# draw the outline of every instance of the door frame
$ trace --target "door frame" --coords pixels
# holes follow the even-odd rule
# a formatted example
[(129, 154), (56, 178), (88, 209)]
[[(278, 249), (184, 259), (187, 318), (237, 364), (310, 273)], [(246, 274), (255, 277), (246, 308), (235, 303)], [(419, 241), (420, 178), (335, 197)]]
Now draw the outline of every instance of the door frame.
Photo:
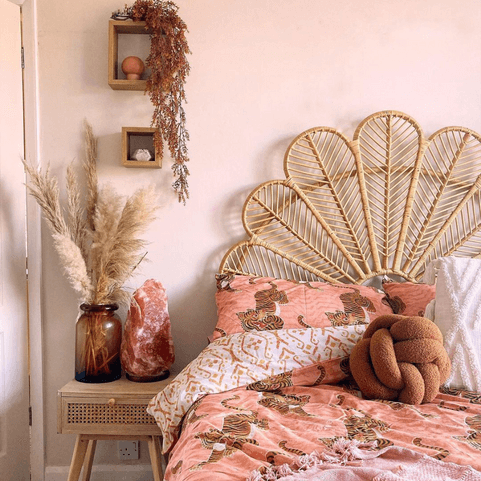
[[(30, 431), (30, 467), (31, 481), (45, 481), (45, 426), (43, 372), (42, 298), (42, 256), (41, 233), (41, 213), (34, 199), (25, 192), (26, 197), (27, 262), (28, 276), (27, 287), (29, 347), (29, 389), (31, 426)], [(23, 89), (24, 101), (24, 128), (25, 158), (31, 165), (41, 165), (39, 142), (39, 130), (38, 55), (37, 0), (9, 0), (20, 6), (22, 23), (22, 43), (24, 51)]]

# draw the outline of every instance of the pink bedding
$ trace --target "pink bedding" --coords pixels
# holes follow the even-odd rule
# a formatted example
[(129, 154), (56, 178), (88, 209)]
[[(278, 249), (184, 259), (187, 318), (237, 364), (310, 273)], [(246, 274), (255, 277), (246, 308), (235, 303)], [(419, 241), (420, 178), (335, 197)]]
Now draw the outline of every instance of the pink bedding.
[(207, 395), (190, 410), (183, 423), (182, 435), (172, 451), (165, 479), (174, 481), (221, 480), (246, 480), (252, 471), (274, 464), (292, 463), (298, 455), (324, 451), (340, 438), (362, 441), (375, 441), (378, 449), (392, 445), (425, 453), (434, 458), (472, 467), (481, 471), (481, 396), (465, 397), (441, 394), (432, 403), (419, 406), (411, 406), (393, 402), (380, 402), (360, 399), (354, 391), (340, 386), (321, 385), (314, 387), (293, 386), (274, 392), (258, 392), (240, 388), (224, 393)]
[(326, 452), (339, 440), (374, 442), (376, 451), (391, 446), (417, 451), (439, 460), (470, 466), (481, 472), (481, 395), (464, 392), (440, 393), (432, 403), (414, 406), (393, 402), (363, 400), (354, 386), (342, 381), (346, 376), (346, 355), (363, 334), (365, 326), (347, 326), (336, 328), (292, 329), (233, 334), (219, 339), (211, 344), (165, 389), (150, 402), (148, 412), (155, 417), (163, 435), (163, 451), (171, 454), (165, 477), (169, 481), (238, 481), (246, 481), (255, 470), (260, 475), (273, 465), (291, 464), (301, 455)]

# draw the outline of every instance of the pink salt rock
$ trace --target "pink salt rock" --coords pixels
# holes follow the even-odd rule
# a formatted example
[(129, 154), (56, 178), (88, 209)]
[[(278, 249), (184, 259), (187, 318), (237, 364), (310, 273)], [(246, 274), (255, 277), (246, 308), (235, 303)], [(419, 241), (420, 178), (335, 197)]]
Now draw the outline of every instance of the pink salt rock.
[(148, 279), (140, 288), (136, 290), (132, 298), (125, 326), (121, 347), (121, 362), (129, 380), (139, 382), (147, 382), (156, 381), (168, 377), (170, 368), (174, 361), (174, 347), (171, 332), (171, 326), (166, 292), (161, 283), (153, 279)]

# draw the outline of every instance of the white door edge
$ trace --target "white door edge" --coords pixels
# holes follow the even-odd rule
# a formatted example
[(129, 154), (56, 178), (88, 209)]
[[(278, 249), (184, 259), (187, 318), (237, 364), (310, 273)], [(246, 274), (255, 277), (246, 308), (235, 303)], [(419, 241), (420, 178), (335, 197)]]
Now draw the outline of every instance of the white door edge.
[[(32, 424), (30, 434), (30, 469), (32, 481), (45, 481), (45, 434), (43, 372), (43, 355), (41, 277), (42, 260), (41, 237), (41, 215), (38, 206), (32, 196), (27, 197), (27, 220), (28, 292), (29, 314), (30, 370), (30, 404), (32, 412)], [(25, 134), (25, 147), (27, 160), (33, 165), (41, 165), (39, 141), (38, 82), (37, 0), (23, 0), (22, 4), (23, 30), (23, 42), (25, 59), (24, 82)]]

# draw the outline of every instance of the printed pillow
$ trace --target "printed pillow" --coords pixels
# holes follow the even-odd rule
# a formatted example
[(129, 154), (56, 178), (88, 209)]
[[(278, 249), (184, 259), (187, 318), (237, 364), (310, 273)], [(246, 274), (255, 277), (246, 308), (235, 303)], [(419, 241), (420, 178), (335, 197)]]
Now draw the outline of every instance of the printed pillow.
[(419, 316), (424, 317), (427, 305), (435, 298), (436, 289), (435, 285), (407, 282), (401, 282), (385, 281), (382, 285), (392, 309), (395, 314), (401, 314), (407, 316)]
[(338, 285), (321, 282), (301, 282), (263, 277), (220, 274), (216, 276), (217, 282), (216, 300), (218, 313), (218, 321), (213, 335), (214, 339), (231, 334), (240, 332), (339, 326), (367, 324), (379, 315), (392, 314), (393, 312), (383, 293), (371, 287), (343, 284)]

